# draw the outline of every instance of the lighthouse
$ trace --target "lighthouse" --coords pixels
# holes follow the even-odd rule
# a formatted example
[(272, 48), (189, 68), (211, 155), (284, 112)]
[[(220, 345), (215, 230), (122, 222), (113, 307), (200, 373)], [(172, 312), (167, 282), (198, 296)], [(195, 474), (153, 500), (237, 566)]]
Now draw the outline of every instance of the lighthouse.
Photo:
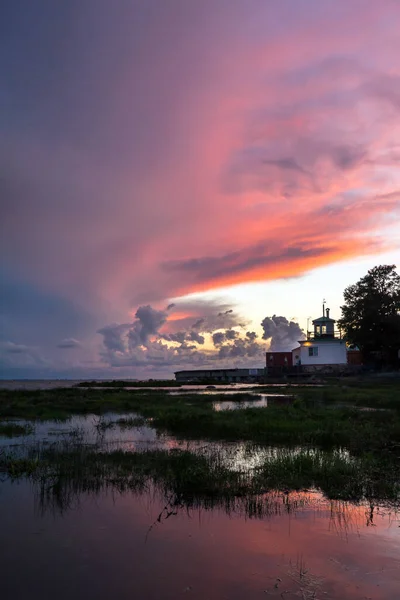
[(301, 365), (305, 371), (336, 370), (341, 370), (347, 363), (347, 352), (345, 340), (341, 337), (340, 333), (335, 328), (336, 320), (330, 317), (330, 309), (325, 307), (325, 300), (322, 306), (322, 316), (312, 321), (313, 331), (308, 331), (306, 340), (299, 340), (300, 346), (293, 350), (293, 364)]

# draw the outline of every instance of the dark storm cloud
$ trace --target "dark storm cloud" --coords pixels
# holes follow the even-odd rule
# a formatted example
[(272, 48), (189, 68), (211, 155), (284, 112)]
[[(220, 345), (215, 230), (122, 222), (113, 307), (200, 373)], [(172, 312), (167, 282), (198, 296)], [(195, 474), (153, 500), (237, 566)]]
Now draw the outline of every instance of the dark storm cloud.
[(218, 346), (218, 345), (222, 344), (225, 339), (225, 333), (223, 332), (216, 332), (212, 334), (212, 337), (214, 346)]
[(145, 345), (147, 342), (150, 336), (157, 334), (159, 329), (166, 321), (167, 315), (164, 311), (156, 310), (149, 305), (139, 307), (135, 315), (138, 320), (138, 329), (141, 342)]
[(239, 335), (240, 334), (236, 331), (231, 329), (225, 331), (225, 336), (226, 340), (232, 340), (236, 339)]
[(205, 337), (194, 331), (193, 330), (188, 333), (187, 334), (187, 339), (188, 339), (201, 345), (203, 345), (205, 341)]
[(257, 337), (257, 334), (253, 331), (254, 332), (247, 331), (246, 333), (246, 337), (252, 342), (254, 342)]
[(224, 331), (218, 331), (213, 333), (212, 336), (213, 343), (215, 347), (220, 346), (223, 342), (228, 341), (226, 342), (232, 341), (238, 338), (240, 334), (236, 331), (231, 329), (228, 329)]
[[(103, 337), (102, 359), (110, 367), (146, 366), (150, 367), (161, 366), (185, 366), (224, 365), (224, 360), (240, 361), (242, 358), (253, 359), (259, 362), (263, 360), (264, 344), (255, 342), (256, 336), (254, 332), (247, 332), (245, 337), (240, 337), (240, 333), (231, 329), (220, 331), (212, 330), (203, 336), (193, 328), (166, 333), (163, 326), (168, 326), (167, 315), (161, 311), (157, 311), (150, 306), (138, 307), (135, 322), (128, 324), (115, 324), (104, 327), (98, 331)], [(225, 309), (216, 313), (217, 323), (227, 318), (232, 319), (237, 317), (232, 309)], [(206, 335), (210, 336), (216, 350), (205, 349), (200, 347), (205, 345)], [(145, 336), (142, 329), (145, 325)], [(173, 345), (167, 343), (172, 341)]]
[(264, 346), (255, 342), (256, 341), (245, 338), (241, 338), (235, 340), (233, 344), (227, 344), (220, 346), (218, 355), (220, 359), (233, 358), (231, 359), (243, 358), (247, 357), (250, 358), (256, 358), (260, 359), (263, 355), (265, 350)]
[(297, 345), (299, 340), (304, 339), (304, 333), (296, 321), (289, 321), (286, 317), (274, 315), (271, 317), (266, 317), (261, 324), (264, 332), (262, 336), (264, 340), (270, 340), (270, 351), (290, 351)]
[(277, 265), (288, 260), (295, 261), (299, 259), (303, 259), (315, 257), (320, 257), (329, 252), (328, 248), (321, 247), (317, 248), (304, 248), (299, 246), (275, 248), (271, 249), (271, 245), (266, 243), (248, 247), (241, 252), (233, 252), (225, 255), (217, 256), (210, 256), (169, 262), (164, 264), (164, 268), (169, 271), (183, 272), (192, 281), (198, 281), (206, 279), (210, 280), (217, 279), (223, 276), (238, 274), (253, 269), (274, 264)]
[(188, 342), (195, 342), (201, 345), (203, 345), (205, 341), (205, 338), (197, 332), (193, 330), (188, 331), (179, 331), (175, 333), (166, 334), (162, 334), (162, 339), (169, 341), (175, 342), (181, 344)]
[(226, 329), (238, 326), (242, 326), (246, 323), (246, 319), (227, 304), (220, 300), (181, 299), (175, 303), (175, 310), (179, 313), (183, 313), (184, 316), (168, 321), (163, 329), (166, 333), (175, 332), (192, 329), (200, 333), (210, 333), (218, 329)]
[(166, 322), (167, 314), (163, 311), (157, 310), (149, 305), (138, 307), (135, 316), (136, 320), (132, 323), (128, 324), (114, 324), (106, 326), (96, 332), (103, 336), (103, 343), (107, 352), (113, 353), (115, 352), (123, 354), (128, 350), (132, 351), (142, 346), (149, 346), (151, 337), (158, 335), (160, 327)]
[(130, 325), (128, 324), (111, 324), (103, 327), (96, 332), (103, 336), (103, 343), (106, 349), (111, 352), (117, 351), (122, 353), (125, 352), (125, 345), (122, 336), (129, 331)]
[(61, 341), (61, 342), (57, 344), (57, 347), (63, 349), (68, 349), (77, 348), (81, 347), (81, 343), (77, 340), (73, 338), (68, 338)]
[(186, 332), (182, 331), (177, 332), (169, 334), (163, 334), (162, 338), (166, 340), (167, 341), (177, 342), (178, 343), (183, 344), (186, 338)]

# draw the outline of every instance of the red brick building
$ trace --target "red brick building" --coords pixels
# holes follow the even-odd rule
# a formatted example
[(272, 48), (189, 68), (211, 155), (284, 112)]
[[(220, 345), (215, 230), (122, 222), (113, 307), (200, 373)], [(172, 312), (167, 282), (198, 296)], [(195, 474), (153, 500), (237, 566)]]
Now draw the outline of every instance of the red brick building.
[(292, 356), (292, 352), (266, 352), (266, 367), (268, 375), (279, 375), (292, 368), (293, 364)]

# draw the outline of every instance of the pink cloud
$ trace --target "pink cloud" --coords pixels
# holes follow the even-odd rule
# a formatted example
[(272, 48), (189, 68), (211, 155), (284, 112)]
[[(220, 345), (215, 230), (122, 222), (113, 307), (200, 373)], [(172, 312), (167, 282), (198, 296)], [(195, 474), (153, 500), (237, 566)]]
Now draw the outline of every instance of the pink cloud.
[[(78, 62), (71, 51), (65, 60), (76, 69), (76, 80), (69, 80), (61, 99), (74, 89), (63, 119), (58, 120), (52, 98), (41, 94), (50, 103), (32, 127), (21, 130), (10, 127), (0, 150), (6, 168), (2, 186), (6, 204), (1, 249), (17, 272), (109, 316), (104, 322), (122, 321), (127, 311), (149, 301), (164, 306), (166, 298), (234, 283), (290, 277), (336, 261), (385, 250), (392, 246), (383, 229), (390, 215), (398, 215), (400, 182), (395, 170), (399, 156), (400, 76), (396, 62), (400, 52), (398, 3), (388, 0), (377, 3), (353, 2), (291, 2), (269, 3), (253, 0), (249, 3), (205, 2), (195, 7), (179, 3), (157, 4), (159, 11), (143, 11), (140, 27), (131, 7), (99, 15), (89, 11), (83, 15), (82, 29), (72, 28)], [(41, 122), (50, 123), (50, 114), (57, 126), (41, 128)], [(88, 38), (85, 18), (91, 25)]]

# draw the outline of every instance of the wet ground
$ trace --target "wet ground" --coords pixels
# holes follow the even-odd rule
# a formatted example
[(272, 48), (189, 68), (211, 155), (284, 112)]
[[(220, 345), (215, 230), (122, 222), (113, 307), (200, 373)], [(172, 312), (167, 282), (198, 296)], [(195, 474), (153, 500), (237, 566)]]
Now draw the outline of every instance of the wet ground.
[[(397, 600), (400, 596), (400, 516), (381, 505), (358, 504), (327, 500), (318, 491), (279, 493), (270, 492), (264, 500), (270, 506), (266, 517), (248, 519), (241, 510), (171, 508), (151, 487), (140, 493), (101, 492), (97, 494), (80, 494), (67, 506), (59, 507), (40, 496), (34, 485), (24, 480), (13, 482), (4, 478), (0, 484), (0, 550), (1, 598), (5, 600), (47, 599), (104, 600), (158, 599), (235, 600), (273, 598), (288, 600), (353, 600)], [(149, 423), (139, 427), (125, 428), (115, 424), (116, 420), (133, 416), (109, 414), (105, 416), (77, 416), (65, 422), (35, 423), (32, 435), (15, 438), (0, 438), (0, 451), (14, 450), (36, 442), (52, 444), (61, 439), (77, 439), (87, 444), (101, 444), (104, 449), (122, 448), (130, 452), (151, 448), (216, 448), (225, 453), (225, 463), (233, 468), (252, 468), (278, 449), (257, 447), (247, 444), (210, 444), (204, 441), (178, 440), (170, 436), (158, 436)]]
[[(27, 446), (37, 444), (51, 445), (66, 441), (99, 447), (103, 450), (110, 451), (121, 449), (125, 451), (132, 452), (150, 450), (165, 450), (178, 449), (196, 452), (200, 450), (204, 453), (217, 451), (226, 467), (234, 469), (251, 469), (259, 465), (268, 457), (275, 454), (277, 448), (265, 446), (260, 446), (244, 442), (213, 442), (202, 440), (178, 439), (172, 436), (157, 433), (148, 422), (137, 427), (120, 426), (118, 421), (138, 417), (134, 413), (120, 414), (110, 413), (104, 416), (90, 415), (76, 415), (64, 422), (47, 421), (43, 422), (39, 421), (34, 423), (32, 433), (25, 435), (9, 438), (0, 436), (0, 451), (23, 452)], [(19, 419), (8, 421), (23, 424), (28, 424), (32, 426), (31, 422)], [(296, 447), (290, 451), (297, 452)], [(229, 401), (221, 404), (231, 404)]]

